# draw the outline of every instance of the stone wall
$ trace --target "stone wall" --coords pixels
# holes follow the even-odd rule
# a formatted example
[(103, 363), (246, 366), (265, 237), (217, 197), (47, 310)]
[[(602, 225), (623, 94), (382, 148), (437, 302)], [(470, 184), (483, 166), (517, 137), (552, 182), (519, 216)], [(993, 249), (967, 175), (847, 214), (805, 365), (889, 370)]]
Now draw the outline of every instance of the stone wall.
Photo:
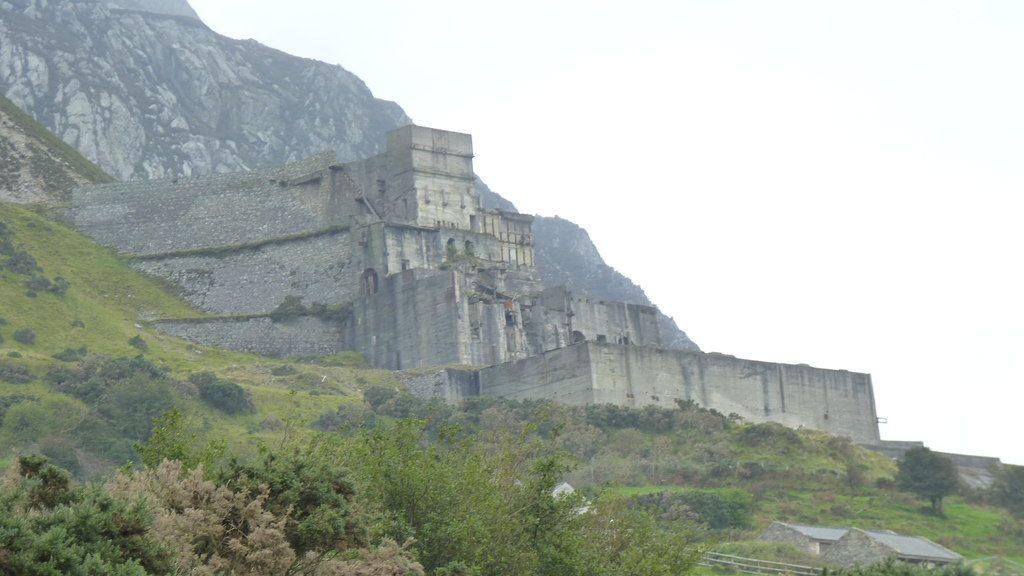
[(881, 562), (890, 557), (894, 557), (897, 555), (895, 551), (879, 542), (862, 530), (853, 527), (842, 538), (825, 551), (822, 557), (827, 564), (840, 567), (867, 566)]
[(363, 271), (359, 262), (353, 263), (349, 230), (339, 230), (305, 238), (265, 244), (260, 246), (206, 254), (155, 257), (135, 260), (132, 265), (143, 272), (160, 277), (180, 286), (187, 301), (199, 309), (216, 314), (254, 314), (269, 313), (288, 296), (299, 296), (307, 305), (316, 302), (330, 304), (352, 302), (362, 291), (360, 276)]
[(698, 353), (604, 343), (586, 342), (518, 361), (481, 370), (481, 393), (517, 398), (545, 398), (573, 404), (604, 403), (633, 407), (651, 405), (674, 407), (677, 400), (690, 400), (725, 413), (734, 413), (754, 422), (774, 421), (793, 427), (807, 427), (849, 437), (859, 442), (877, 443), (879, 436), (873, 393), (869, 374), (746, 360), (724, 355)]
[(302, 317), (283, 322), (273, 322), (267, 317), (243, 319), (167, 320), (155, 322), (156, 326), (164, 332), (201, 344), (228, 348), (234, 350), (267, 355), (296, 357), (332, 354), (350, 349), (344, 345), (341, 327), (336, 324), (314, 317)]
[(779, 522), (773, 522), (761, 535), (758, 539), (762, 541), (788, 544), (802, 551), (817, 555), (821, 552), (819, 542), (796, 530)]
[(150, 255), (186, 250), (243, 244), (316, 231), (349, 224), (351, 216), (319, 178), (292, 184), (285, 178), (297, 171), (325, 164), (327, 157), (318, 157), (311, 161), (287, 166), (281, 169), (228, 174), (194, 179), (129, 182), (79, 188), (74, 191), (67, 217), (74, 226), (104, 244), (133, 255)]

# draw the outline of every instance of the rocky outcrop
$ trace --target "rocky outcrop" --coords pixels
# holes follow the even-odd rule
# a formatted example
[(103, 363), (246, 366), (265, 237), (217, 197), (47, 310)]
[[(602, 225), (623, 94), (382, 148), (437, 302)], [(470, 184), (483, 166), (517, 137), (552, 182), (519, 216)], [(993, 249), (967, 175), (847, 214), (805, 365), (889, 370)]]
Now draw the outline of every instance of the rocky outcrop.
[(239, 41), (220, 36), (201, 23), (184, 0), (74, 0), (5, 0), (0, 6), (0, 91), (64, 140), (119, 179), (152, 178), (236, 171), (298, 159), (320, 150), (336, 149), (342, 159), (353, 159), (378, 153), (385, 132), (410, 121), (396, 104), (375, 99), (362, 81), (343, 68), (282, 53), (252, 41)]
[(51, 203), (65, 200), (67, 192), (73, 187), (84, 184), (111, 181), (109, 177), (70, 147), (63, 143), (7, 99), (0, 96), (0, 201), (20, 203)]

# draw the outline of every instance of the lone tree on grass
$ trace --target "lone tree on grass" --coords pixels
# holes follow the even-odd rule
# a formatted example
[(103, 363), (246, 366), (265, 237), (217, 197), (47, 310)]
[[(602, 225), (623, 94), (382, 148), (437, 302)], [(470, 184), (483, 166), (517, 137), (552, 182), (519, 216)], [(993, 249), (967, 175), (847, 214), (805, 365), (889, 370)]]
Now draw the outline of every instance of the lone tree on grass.
[(958, 474), (954, 463), (948, 458), (936, 453), (925, 447), (918, 447), (907, 451), (898, 462), (897, 486), (901, 489), (911, 492), (922, 498), (929, 500), (934, 513), (941, 514), (943, 499), (947, 496), (956, 492), (959, 486)]

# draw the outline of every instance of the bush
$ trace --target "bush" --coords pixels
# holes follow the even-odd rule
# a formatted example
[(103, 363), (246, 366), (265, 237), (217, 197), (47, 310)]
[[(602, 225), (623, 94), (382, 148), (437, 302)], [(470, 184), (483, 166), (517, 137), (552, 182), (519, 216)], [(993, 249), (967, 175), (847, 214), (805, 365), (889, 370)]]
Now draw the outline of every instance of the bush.
[(758, 424), (752, 424), (742, 427), (739, 432), (737, 438), (741, 443), (751, 447), (771, 446), (783, 452), (803, 446), (803, 441), (795, 430), (774, 422), (767, 422)]
[(13, 337), (15, 341), (27, 345), (33, 345), (36, 341), (36, 334), (31, 328), (23, 328), (14, 332)]
[(273, 376), (284, 376), (293, 375), (299, 372), (293, 366), (289, 365), (283, 365), (279, 366), (276, 366), (270, 370)]
[(712, 529), (725, 529), (730, 528), (749, 529), (752, 524), (754, 509), (754, 499), (750, 493), (739, 489), (717, 489), (715, 490), (695, 490), (683, 492), (663, 492), (639, 496), (634, 499), (637, 505), (663, 516), (679, 516), (685, 510), (689, 510), (702, 522)]
[(51, 281), (43, 275), (33, 275), (25, 284), (28, 290), (27, 295), (34, 298), (38, 292), (43, 292), (51, 290), (52, 285)]
[(11, 358), (21, 358), (22, 356), (21, 352), (15, 351), (12, 351), (8, 352), (7, 356)]
[(114, 461), (126, 461), (134, 457), (133, 444), (144, 440), (150, 436), (154, 420), (174, 406), (173, 382), (165, 372), (141, 356), (133, 358), (112, 358), (96, 355), (91, 355), (74, 365), (53, 364), (44, 379), (52, 389), (83, 401), (88, 407), (86, 417), (65, 436), (79, 447)]
[(128, 340), (129, 344), (139, 350), (144, 352), (148, 350), (148, 344), (140, 335), (136, 335)]
[(35, 259), (29, 253), (22, 251), (17, 251), (10, 255), (4, 267), (13, 273), (23, 275), (29, 275), (38, 270), (38, 265)]
[(74, 362), (82, 360), (88, 355), (87, 347), (83, 346), (77, 349), (67, 348), (60, 352), (53, 355), (53, 358), (65, 362)]
[(53, 284), (50, 289), (51, 292), (60, 297), (63, 297), (66, 293), (70, 286), (70, 284), (67, 280), (59, 276), (54, 279)]
[(208, 372), (201, 372), (190, 375), (189, 381), (195, 385), (202, 400), (211, 406), (228, 414), (241, 414), (255, 412), (250, 393), (236, 383), (218, 378), (215, 374)]
[(345, 403), (340, 405), (336, 411), (323, 414), (312, 424), (315, 429), (327, 432), (347, 431), (362, 428), (366, 429), (371, 428), (376, 424), (376, 417), (374, 412), (368, 409), (365, 405)]
[(272, 322), (284, 322), (300, 316), (308, 314), (308, 310), (302, 303), (301, 298), (295, 296), (289, 295), (276, 307), (271, 311), (270, 316)]
[(0, 381), (15, 384), (24, 384), (32, 381), (33, 378), (27, 367), (21, 365), (6, 363), (0, 363)]

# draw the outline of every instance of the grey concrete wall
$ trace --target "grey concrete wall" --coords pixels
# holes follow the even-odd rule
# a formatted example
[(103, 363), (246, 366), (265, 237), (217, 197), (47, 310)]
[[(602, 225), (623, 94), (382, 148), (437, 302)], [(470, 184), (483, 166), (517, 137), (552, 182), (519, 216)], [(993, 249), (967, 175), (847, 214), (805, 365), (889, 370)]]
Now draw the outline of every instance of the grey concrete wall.
[(594, 385), (589, 356), (592, 349), (585, 345), (578, 345), (551, 351), (537, 356), (480, 369), (480, 394), (503, 397), (516, 400), (533, 399), (548, 399), (571, 405), (584, 405), (594, 403)]
[(583, 294), (574, 293), (563, 287), (555, 287), (546, 290), (534, 299), (533, 306), (528, 313), (533, 330), (531, 335), (538, 350), (549, 350), (581, 340), (599, 341), (657, 347), (664, 346), (657, 309), (650, 306), (600, 300)]
[(371, 365), (391, 369), (397, 369), (461, 363), (458, 341), (459, 299), (455, 273), (417, 270), (410, 270), (383, 278), (377, 293), (365, 297), (354, 306), (352, 317), (345, 324), (346, 341), (355, 349), (364, 354)]
[(416, 370), (399, 372), (397, 377), (409, 390), (414, 395), (423, 399), (439, 398), (451, 403), (457, 403), (469, 397), (479, 396), (479, 374), (473, 369), (443, 368), (439, 369)]
[(170, 320), (155, 322), (156, 326), (162, 331), (200, 344), (227, 348), (232, 350), (277, 356), (313, 356), (337, 353), (346, 350), (341, 329), (338, 325), (313, 317), (303, 317), (284, 322), (276, 323), (267, 318), (256, 318), (243, 320), (229, 319), (213, 319), (199, 322)]
[[(725, 413), (735, 413), (753, 422), (777, 422), (793, 427), (807, 427), (849, 437), (860, 442), (878, 442), (878, 429), (870, 377), (864, 374), (738, 359), (730, 356), (586, 342), (519, 361), (481, 370), (481, 393), (518, 398), (546, 398), (573, 403), (606, 403), (631, 407), (651, 405), (674, 407), (677, 400), (690, 400)], [(589, 374), (589, 381), (580, 380), (580, 374)], [(582, 394), (580, 386), (589, 387), (589, 392)]]
[(199, 309), (217, 314), (250, 314), (269, 313), (288, 296), (298, 296), (307, 304), (318, 303), (333, 304), (350, 302), (361, 294), (361, 276), (363, 269), (358, 262), (353, 263), (350, 231), (339, 231), (318, 236), (226, 252), (215, 255), (172, 256), (133, 261), (133, 267), (176, 284), (182, 288), (186, 300)]

